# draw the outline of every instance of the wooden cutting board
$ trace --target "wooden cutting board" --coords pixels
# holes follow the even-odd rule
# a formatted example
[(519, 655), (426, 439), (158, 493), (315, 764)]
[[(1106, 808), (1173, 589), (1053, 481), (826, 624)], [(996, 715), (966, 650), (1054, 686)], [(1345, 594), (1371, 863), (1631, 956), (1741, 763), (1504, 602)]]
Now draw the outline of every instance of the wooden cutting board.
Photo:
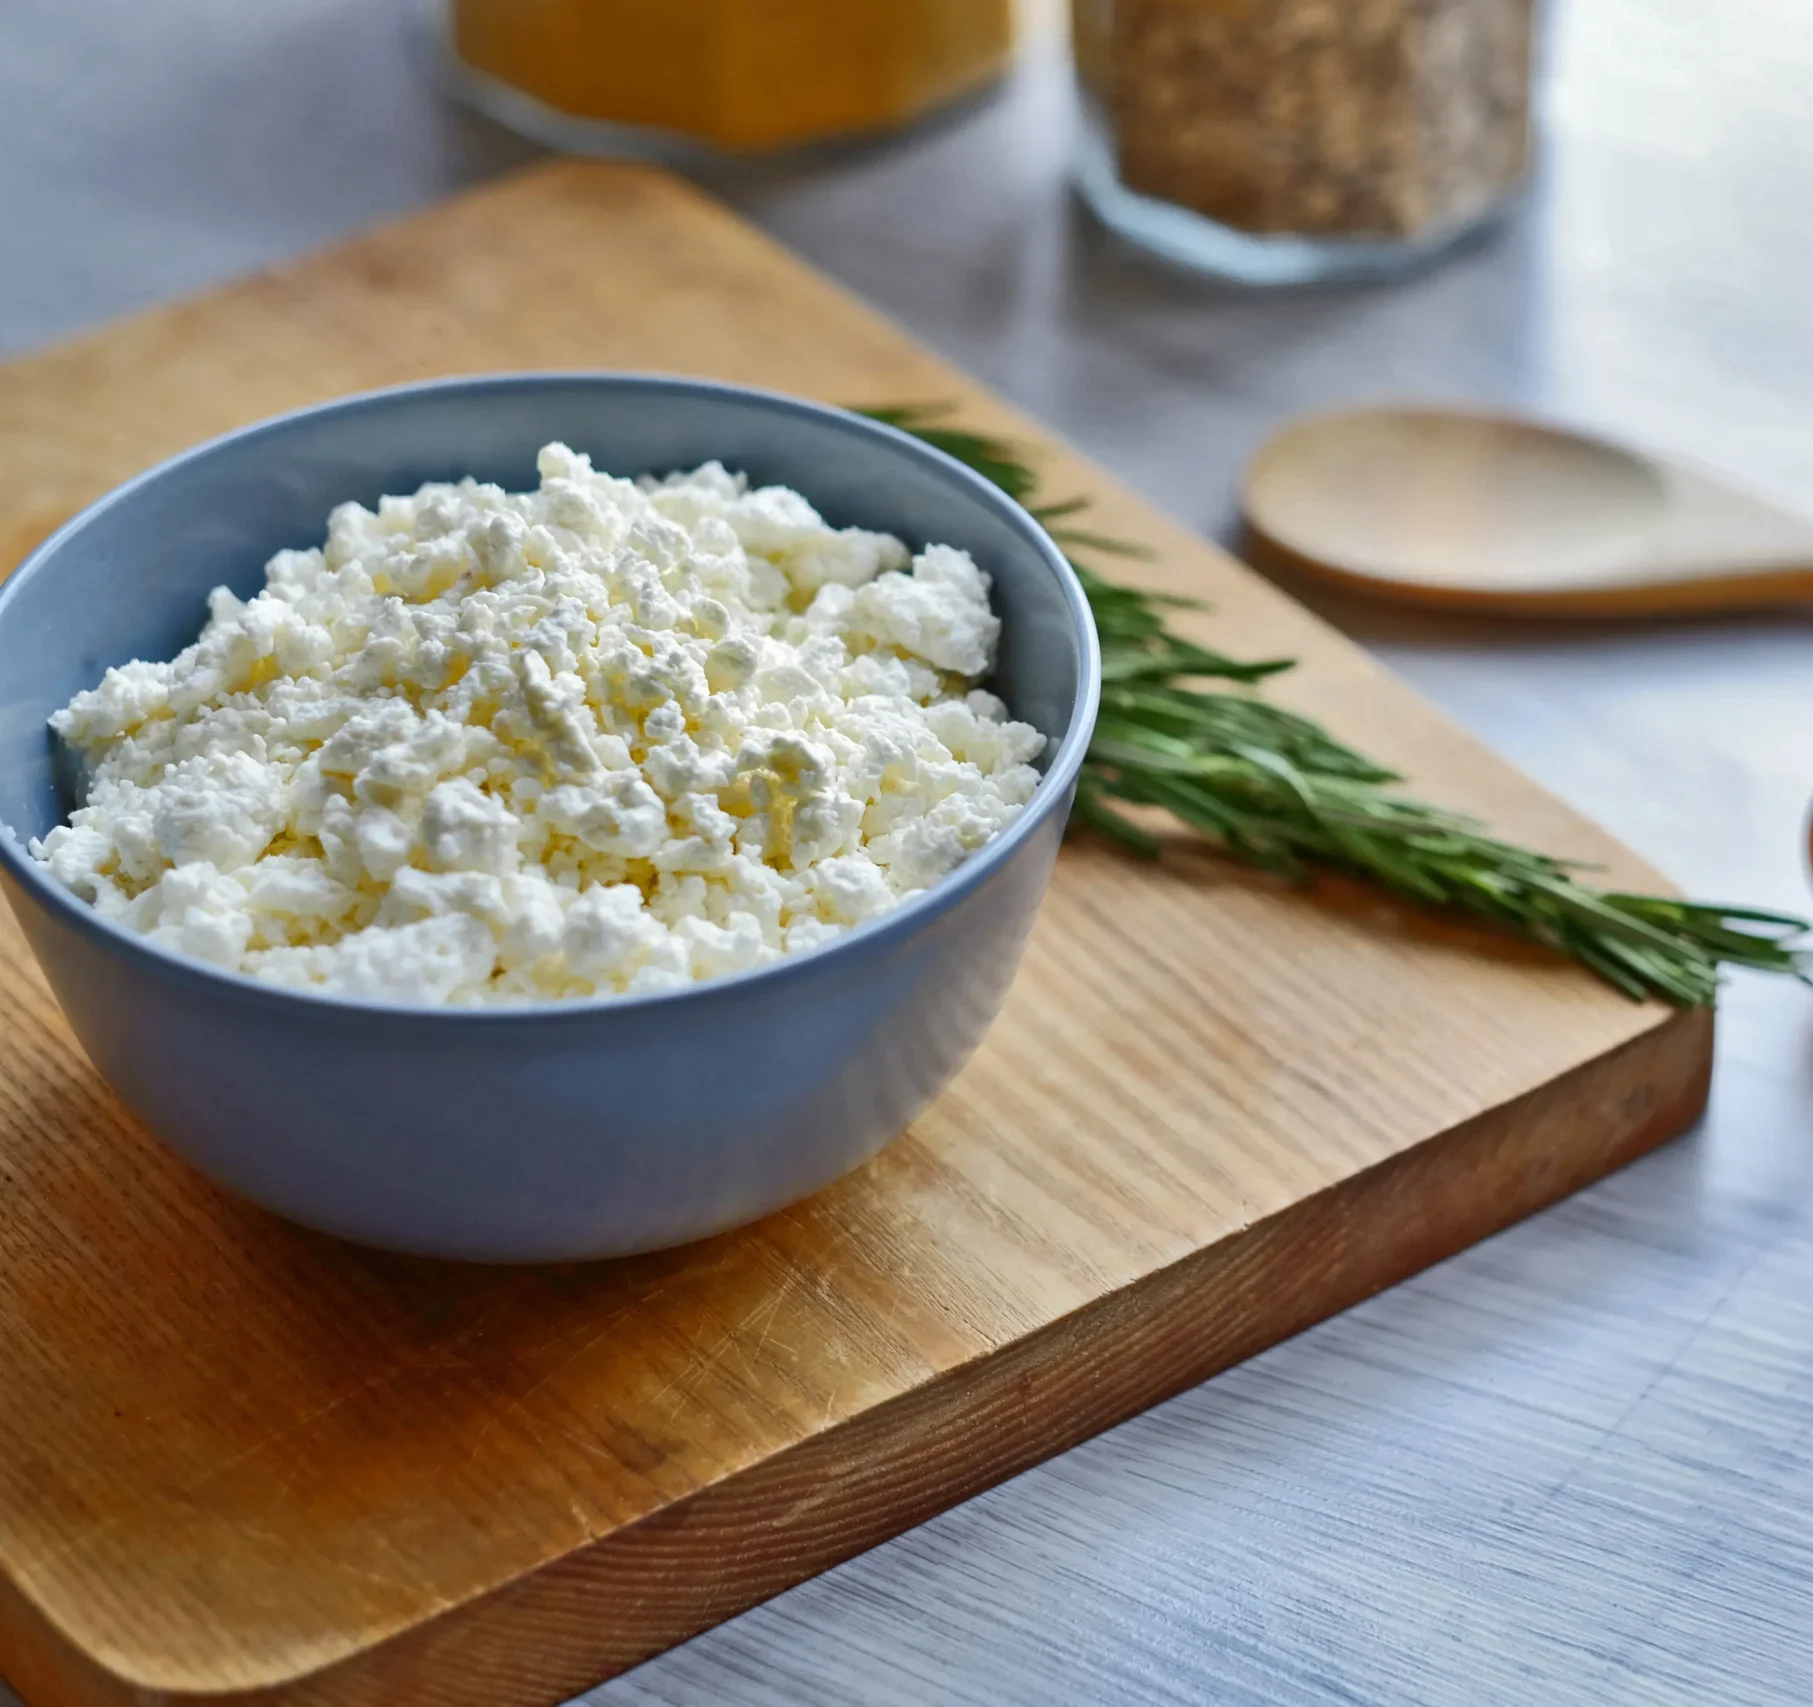
[[(1711, 1020), (1632, 1005), (1560, 963), (1339, 886), (1294, 893), (1185, 843), (1151, 867), (1079, 839), (1069, 847), (1005, 1017), (941, 1103), (870, 1166), (793, 1212), (682, 1252), (592, 1268), (487, 1273), (384, 1258), (298, 1231), (217, 1194), (132, 1125), (76, 1048), (9, 919), (0, 938), (0, 1667), (36, 1707), (183, 1702), (504, 1707), (557, 1701), (1412, 1273), (1599, 1176), (1686, 1126), (1703, 1104)], [(689, 187), (644, 169), (558, 163), (209, 298), (146, 314), (0, 370), (0, 557), (7, 565), (81, 502), (171, 451), (255, 417), (347, 391), (457, 370), (594, 366), (692, 371), (857, 404), (942, 399), (1038, 448), (1054, 494), (1093, 493), (1100, 527), (1154, 546), (1150, 582), (1212, 599), (1200, 630), (1237, 651), (1305, 660), (1278, 691), (1402, 766), (1428, 795), (1487, 814), (1507, 832), (1656, 883), (1627, 853), (1469, 740), (1319, 621), (1168, 520)]]

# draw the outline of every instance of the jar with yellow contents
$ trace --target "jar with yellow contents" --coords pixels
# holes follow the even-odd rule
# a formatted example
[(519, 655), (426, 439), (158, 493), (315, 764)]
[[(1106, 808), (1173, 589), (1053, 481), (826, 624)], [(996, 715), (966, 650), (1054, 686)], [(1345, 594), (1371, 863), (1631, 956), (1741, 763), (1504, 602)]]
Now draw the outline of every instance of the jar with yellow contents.
[(1014, 0), (447, 0), (447, 64), (464, 93), (493, 116), (547, 143), (592, 151), (691, 143), (733, 152), (780, 149), (900, 127), (986, 87), (1006, 70), (1014, 43)]

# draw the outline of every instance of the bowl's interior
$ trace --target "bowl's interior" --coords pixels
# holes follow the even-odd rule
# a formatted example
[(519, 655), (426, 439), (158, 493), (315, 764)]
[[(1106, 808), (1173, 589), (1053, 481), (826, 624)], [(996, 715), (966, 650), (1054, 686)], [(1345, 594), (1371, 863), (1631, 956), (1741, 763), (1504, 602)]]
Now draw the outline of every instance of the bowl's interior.
[(1035, 532), (1011, 505), (963, 472), (883, 431), (779, 398), (682, 381), (602, 376), (516, 376), (390, 392), (271, 422), (192, 454), (123, 489), (85, 515), (0, 592), (0, 824), (21, 838), (45, 834), (68, 813), (45, 720), (115, 663), (171, 657), (199, 633), (209, 590), (222, 583), (245, 597), (262, 586), (264, 564), (277, 549), (320, 544), (333, 505), (411, 491), (425, 481), (475, 475), (517, 490), (536, 485), (535, 452), (549, 440), (564, 440), (613, 474), (663, 473), (716, 459), (762, 483), (782, 483), (802, 491), (832, 523), (894, 532), (915, 549), (933, 541), (964, 547), (991, 575), (1004, 633), (993, 686), (1018, 716), (1061, 743), (1078, 716), (1085, 644), (1071, 598)]

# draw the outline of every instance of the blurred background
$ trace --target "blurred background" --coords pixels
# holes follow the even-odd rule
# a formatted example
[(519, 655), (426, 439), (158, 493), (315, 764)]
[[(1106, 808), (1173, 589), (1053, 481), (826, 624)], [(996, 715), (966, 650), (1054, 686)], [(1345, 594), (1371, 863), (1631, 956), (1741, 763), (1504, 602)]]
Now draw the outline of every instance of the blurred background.
[[(1813, 449), (1795, 442), (1813, 372), (1800, 289), (1813, 267), (1813, 13), (1801, 0), (1550, 0), (1539, 44), (1540, 146), (1534, 196), (1503, 234), (1414, 282), (1255, 295), (1177, 275), (1110, 240), (1074, 201), (1068, 184), (1075, 123), (1062, 0), (1021, 0), (1023, 59), (1002, 93), (903, 138), (830, 157), (695, 165), (696, 174), (783, 239), (1188, 517), (1212, 522), (1253, 428), (1296, 408), (1385, 392), (1520, 399), (1637, 432), (1667, 420), (1669, 442), (1792, 494), (1806, 485)], [(536, 147), (448, 102), (431, 70), (430, 11), (418, 0), (167, 0), (148, 8), (113, 0), (8, 0), (8, 51), (0, 60), (0, 205), (6, 211), (0, 350), (16, 350), (295, 253), (537, 156)], [(1188, 399), (1194, 432), (1151, 435), (1146, 424), (1177, 397)]]

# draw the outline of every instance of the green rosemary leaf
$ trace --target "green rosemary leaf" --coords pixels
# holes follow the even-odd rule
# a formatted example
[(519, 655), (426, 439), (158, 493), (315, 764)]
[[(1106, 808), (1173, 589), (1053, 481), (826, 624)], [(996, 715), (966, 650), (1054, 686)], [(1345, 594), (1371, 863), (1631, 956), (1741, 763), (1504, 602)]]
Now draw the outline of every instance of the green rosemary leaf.
[(1078, 547), (1139, 560), (1151, 560), (1154, 554), (1149, 547), (1130, 543), (1085, 530), (1047, 527), (1053, 539), (1068, 547)]
[(1678, 924), (1688, 924), (1699, 920), (1708, 928), (1715, 928), (1728, 920), (1740, 920), (1769, 925), (1788, 930), (1807, 929), (1805, 922), (1795, 916), (1772, 911), (1734, 906), (1715, 905), (1655, 897), (1648, 897), (1608, 892), (1602, 898), (1614, 906), (1656, 914)]
[(1107, 805), (1101, 790), (1087, 778), (1080, 783), (1074, 810), (1077, 816), (1101, 834), (1121, 844), (1142, 857), (1155, 857), (1160, 849), (1157, 840)]
[[(1102, 711), (1078, 787), (1076, 819), (1131, 852), (1152, 857), (1160, 843), (1112, 803), (1160, 809), (1241, 859), (1295, 881), (1322, 867), (1366, 879), (1415, 903), (1468, 913), (1567, 955), (1634, 1000), (1657, 998), (1684, 1007), (1712, 1005), (1727, 965), (1806, 979), (1808, 921), (1773, 911), (1598, 890), (1582, 881), (1574, 864), (1495, 838), (1473, 819), (1400, 793), (1398, 774), (1342, 743), (1315, 721), (1269, 703), (1250, 690), (1294, 666), (1291, 660), (1242, 661), (1201, 646), (1169, 628), (1166, 611), (1199, 607), (1196, 601), (1115, 583), (1070, 555), (1095, 617), (1103, 655)], [(1086, 497), (1037, 503), (1038, 477), (1011, 443), (937, 424), (953, 412), (949, 407), (914, 406), (867, 412), (955, 456), (1050, 525), (1087, 511)], [(1151, 554), (1137, 545), (1067, 526), (1051, 532), (1068, 549), (1137, 559)]]
[(951, 404), (883, 408), (864, 411), (870, 418), (906, 431), (968, 466), (1021, 502), (1031, 497), (1037, 486), (1037, 477), (1014, 453), (1013, 447), (984, 434), (939, 426), (935, 423), (953, 413)]
[(1049, 528), (1049, 522), (1087, 510), (1090, 506), (1090, 499), (1078, 495), (1070, 499), (1028, 507), (1030, 514)]

